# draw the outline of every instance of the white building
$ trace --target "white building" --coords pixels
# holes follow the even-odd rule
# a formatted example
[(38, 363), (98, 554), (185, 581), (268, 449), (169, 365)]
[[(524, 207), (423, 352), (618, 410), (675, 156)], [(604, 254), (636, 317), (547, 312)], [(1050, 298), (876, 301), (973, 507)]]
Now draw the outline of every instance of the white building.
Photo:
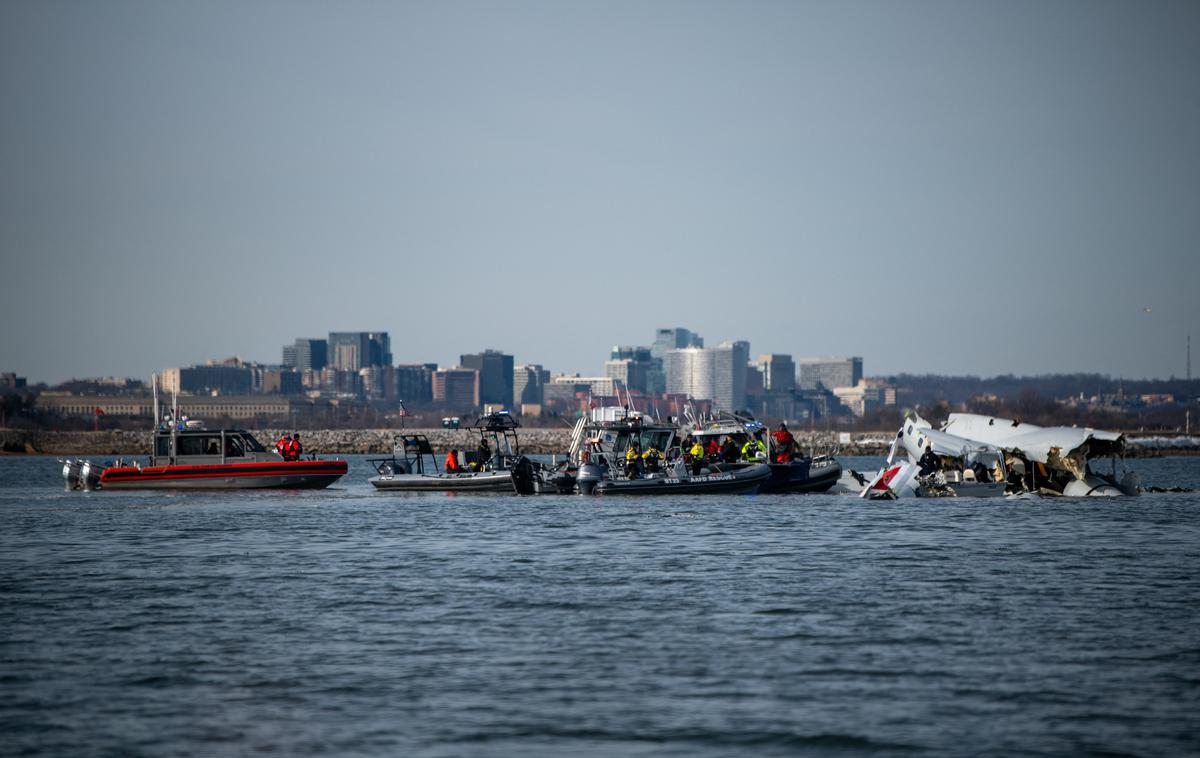
[(666, 376), (667, 392), (671, 394), (684, 394), (694, 399), (709, 399), (717, 407), (735, 411), (744, 407), (746, 394), (746, 371), (749, 354), (749, 343), (742, 341), (727, 341), (714, 348), (703, 348), (693, 347), (669, 350), (664, 355), (664, 368)]

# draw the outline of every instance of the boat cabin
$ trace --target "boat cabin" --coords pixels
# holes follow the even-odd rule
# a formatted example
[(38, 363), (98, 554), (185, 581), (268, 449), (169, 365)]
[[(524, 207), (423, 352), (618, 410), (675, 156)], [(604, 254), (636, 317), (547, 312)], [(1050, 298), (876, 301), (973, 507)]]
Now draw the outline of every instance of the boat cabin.
[(202, 429), (160, 430), (155, 433), (150, 465), (193, 465), (279, 461), (278, 454), (268, 450), (249, 433), (243, 430), (208, 430)]

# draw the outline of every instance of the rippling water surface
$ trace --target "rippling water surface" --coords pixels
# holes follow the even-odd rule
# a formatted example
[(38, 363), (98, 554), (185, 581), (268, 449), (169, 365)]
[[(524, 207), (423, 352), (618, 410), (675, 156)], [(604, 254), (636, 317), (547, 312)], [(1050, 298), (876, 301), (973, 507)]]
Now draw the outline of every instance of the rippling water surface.
[[(878, 504), (832, 495), (646, 499), (382, 494), (370, 489), (361, 457), (341, 484), (320, 492), (234, 493), (64, 493), (53, 458), (0, 458), (0, 753), (69, 755), (318, 754), (361, 755), (678, 755), (1095, 753), (1173, 755), (1200, 752), (1200, 494), (1164, 494), (1113, 500), (923, 500)], [(1133, 461), (1148, 484), (1200, 486), (1200, 458)]]

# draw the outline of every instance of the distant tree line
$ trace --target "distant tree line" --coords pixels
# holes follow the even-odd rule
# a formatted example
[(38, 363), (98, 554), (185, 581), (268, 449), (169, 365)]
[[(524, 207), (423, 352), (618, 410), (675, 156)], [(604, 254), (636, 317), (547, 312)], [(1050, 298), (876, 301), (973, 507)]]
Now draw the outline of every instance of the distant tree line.
[(1172, 394), (1181, 402), (1200, 397), (1200, 379), (1189, 380), (1174, 377), (1167, 379), (1122, 379), (1106, 375), (1081, 373), (1077, 374), (1057, 374), (1021, 377), (1010, 374), (990, 377), (899, 374), (883, 378), (897, 387), (905, 403), (920, 405), (943, 401), (953, 404), (963, 403), (978, 395), (994, 395), (1002, 399), (1016, 399), (1030, 391), (1043, 398), (1056, 399), (1084, 396), (1111, 395), (1122, 389), (1125, 395)]

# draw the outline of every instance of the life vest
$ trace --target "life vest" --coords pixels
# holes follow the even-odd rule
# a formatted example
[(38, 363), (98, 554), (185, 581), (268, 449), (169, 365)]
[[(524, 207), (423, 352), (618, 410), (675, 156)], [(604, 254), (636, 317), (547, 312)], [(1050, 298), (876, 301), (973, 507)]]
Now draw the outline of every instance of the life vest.
[(742, 456), (748, 460), (758, 457), (765, 457), (766, 453), (766, 449), (761, 440), (752, 439), (747, 440), (744, 444), (741, 449)]
[(281, 456), (286, 457), (290, 441), (286, 435), (279, 439), (275, 447), (276, 450)]
[(300, 443), (297, 439), (293, 439), (288, 442), (285, 457), (290, 460), (299, 460), (302, 453), (302, 448)]
[(452, 451), (447, 453), (445, 461), (445, 470), (449, 473), (454, 473), (460, 470), (455, 454)]
[(689, 452), (694, 461), (699, 461), (704, 459), (705, 455), (705, 450), (697, 441), (693, 446)]
[(635, 447), (630, 446), (626, 451), (625, 458), (627, 463), (635, 462), (639, 457), (639, 455)]

